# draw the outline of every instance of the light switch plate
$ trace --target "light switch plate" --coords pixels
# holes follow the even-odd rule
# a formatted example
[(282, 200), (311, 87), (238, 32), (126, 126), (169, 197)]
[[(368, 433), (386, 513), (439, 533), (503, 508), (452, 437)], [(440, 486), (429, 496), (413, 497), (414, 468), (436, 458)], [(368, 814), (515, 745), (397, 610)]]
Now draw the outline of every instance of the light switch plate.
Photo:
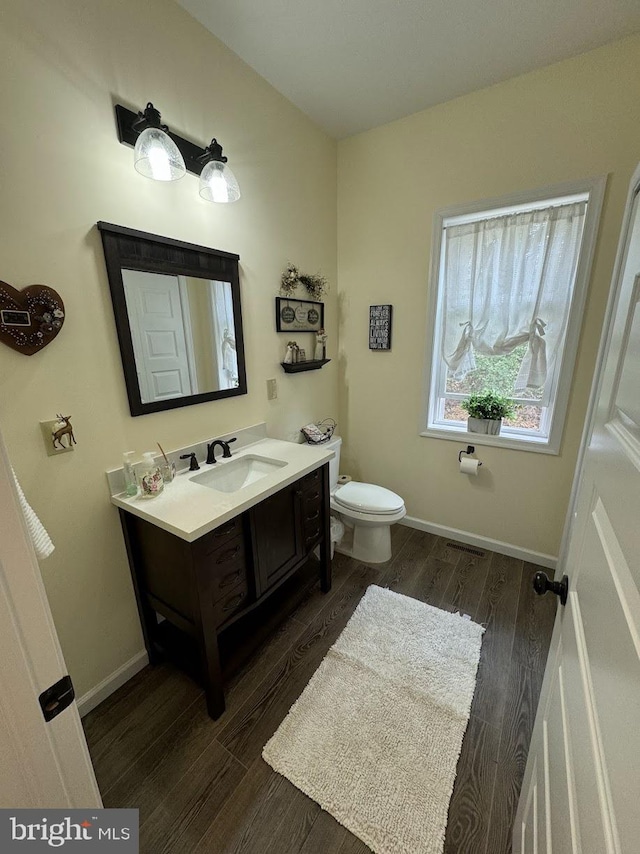
[(268, 400), (273, 400), (277, 399), (277, 382), (275, 378), (267, 379), (267, 396)]
[(58, 419), (47, 421), (39, 421), (46, 450), (48, 456), (54, 456), (74, 450), (74, 446), (71, 442), (69, 434), (60, 437), (60, 441), (65, 445), (60, 448), (60, 442), (56, 442), (55, 448), (53, 442), (53, 434), (60, 428), (60, 423)]

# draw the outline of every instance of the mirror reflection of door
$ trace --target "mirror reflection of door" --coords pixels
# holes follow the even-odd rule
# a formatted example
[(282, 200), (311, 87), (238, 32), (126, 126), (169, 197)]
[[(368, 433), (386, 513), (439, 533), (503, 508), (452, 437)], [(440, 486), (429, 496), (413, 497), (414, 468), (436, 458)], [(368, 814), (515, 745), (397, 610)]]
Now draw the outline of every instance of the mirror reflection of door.
[(178, 278), (174, 276), (139, 271), (125, 270), (122, 274), (142, 402), (146, 403), (193, 394), (185, 330), (189, 325), (184, 316), (188, 306), (183, 306)]
[(229, 282), (218, 282), (197, 278), (123, 269), (122, 274), (129, 324), (133, 346), (141, 401), (147, 403), (176, 398), (211, 391), (238, 387), (238, 369), (234, 333), (234, 318), (231, 286)]

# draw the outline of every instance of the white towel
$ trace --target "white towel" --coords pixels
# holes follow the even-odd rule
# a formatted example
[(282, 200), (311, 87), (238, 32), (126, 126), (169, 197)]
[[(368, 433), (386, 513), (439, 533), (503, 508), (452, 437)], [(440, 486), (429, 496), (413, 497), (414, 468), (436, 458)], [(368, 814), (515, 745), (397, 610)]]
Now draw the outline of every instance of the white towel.
[(15, 474), (12, 467), (12, 472), (20, 503), (25, 519), (30, 537), (34, 547), (38, 559), (43, 559), (48, 557), (53, 551), (55, 547), (49, 535), (36, 514), (27, 501)]

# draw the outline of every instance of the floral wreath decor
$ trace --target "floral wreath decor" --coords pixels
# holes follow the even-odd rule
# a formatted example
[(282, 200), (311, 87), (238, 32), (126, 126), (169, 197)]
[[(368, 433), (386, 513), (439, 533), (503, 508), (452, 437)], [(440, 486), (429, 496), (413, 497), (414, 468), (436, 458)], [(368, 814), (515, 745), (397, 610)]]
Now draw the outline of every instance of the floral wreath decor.
[(290, 262), (281, 277), (280, 293), (285, 296), (291, 296), (295, 291), (299, 284), (302, 284), (313, 299), (319, 300), (328, 289), (328, 283), (326, 277), (318, 275), (310, 275), (302, 273)]

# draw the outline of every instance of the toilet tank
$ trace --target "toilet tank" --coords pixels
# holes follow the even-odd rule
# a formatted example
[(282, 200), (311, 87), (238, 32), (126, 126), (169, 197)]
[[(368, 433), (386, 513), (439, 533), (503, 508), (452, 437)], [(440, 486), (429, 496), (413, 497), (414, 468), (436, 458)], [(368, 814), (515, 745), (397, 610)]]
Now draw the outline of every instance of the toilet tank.
[(330, 488), (332, 491), (337, 484), (340, 466), (340, 454), (342, 441), (341, 437), (334, 436), (327, 442), (323, 444), (319, 447), (328, 448), (334, 451), (335, 457), (329, 461), (329, 472)]

